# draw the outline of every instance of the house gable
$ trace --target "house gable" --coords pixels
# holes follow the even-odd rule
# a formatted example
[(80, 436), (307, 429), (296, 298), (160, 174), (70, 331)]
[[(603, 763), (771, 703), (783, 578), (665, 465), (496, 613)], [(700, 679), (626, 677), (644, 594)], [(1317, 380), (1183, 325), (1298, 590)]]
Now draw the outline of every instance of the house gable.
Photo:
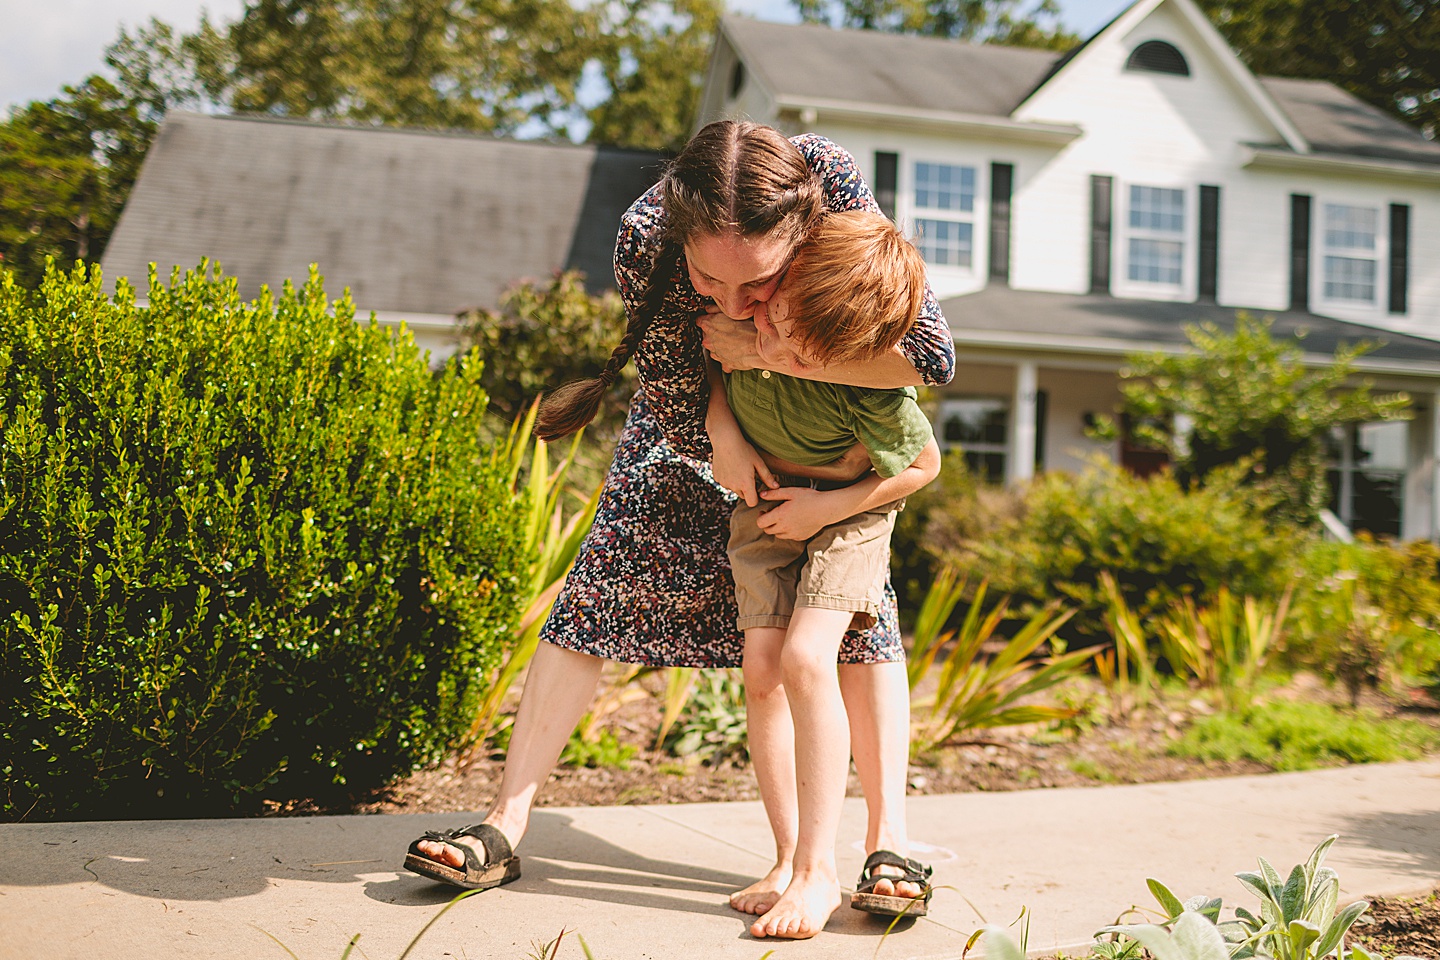
[[(1201, 11), (1189, 0), (1139, 0), (1066, 58), (1015, 109), (1012, 116), (1021, 120), (1059, 119), (1063, 122), (1084, 122), (1072, 116), (1075, 87), (1100, 96), (1104, 94), (1094, 88), (1099, 78), (1113, 76), (1118, 70), (1133, 80), (1180, 82), (1183, 78), (1169, 78), (1151, 71), (1129, 71), (1126, 64), (1137, 47), (1154, 40), (1177, 47), (1190, 64), (1193, 78), (1203, 74), (1206, 92), (1218, 93), (1223, 86), (1229, 99), (1256, 117), (1263, 128), (1256, 142), (1277, 142), (1300, 154), (1311, 150), (1302, 132), (1243, 63)], [(1178, 97), (1176, 104), (1194, 108), (1193, 98)]]

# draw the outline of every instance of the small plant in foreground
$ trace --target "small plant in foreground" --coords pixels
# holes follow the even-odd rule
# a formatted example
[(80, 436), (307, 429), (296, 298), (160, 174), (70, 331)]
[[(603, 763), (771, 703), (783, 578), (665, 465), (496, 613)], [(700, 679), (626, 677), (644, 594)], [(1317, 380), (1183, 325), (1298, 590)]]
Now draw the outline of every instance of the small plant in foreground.
[[(1152, 879), (1147, 884), (1168, 916), (1158, 924), (1112, 925), (1097, 934), (1138, 942), (1158, 960), (1244, 960), (1255, 957), (1277, 960), (1371, 960), (1371, 955), (1359, 946), (1346, 950), (1345, 935), (1370, 906), (1363, 899), (1338, 910), (1339, 880), (1334, 870), (1323, 866), (1324, 856), (1338, 836), (1332, 834), (1315, 848), (1305, 863), (1296, 865), (1285, 880), (1265, 858), (1258, 858), (1259, 872), (1238, 872), (1237, 879), (1261, 900), (1259, 915), (1237, 906), (1234, 920), (1220, 922), (1221, 900), (1198, 897), (1182, 903), (1164, 885)], [(1104, 952), (1096, 951), (1092, 956), (1109, 958), (1124, 947), (1112, 943)]]

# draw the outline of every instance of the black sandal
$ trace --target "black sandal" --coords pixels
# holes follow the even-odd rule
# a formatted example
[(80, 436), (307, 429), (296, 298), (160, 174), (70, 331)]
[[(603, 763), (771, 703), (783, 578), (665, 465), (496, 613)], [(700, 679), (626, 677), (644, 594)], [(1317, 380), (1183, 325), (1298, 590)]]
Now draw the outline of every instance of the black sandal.
[[(472, 890), (483, 890), (509, 883), (520, 877), (520, 864), (505, 836), (493, 826), (484, 823), (447, 831), (429, 831), (410, 845), (403, 865), (406, 869), (432, 880)], [(435, 841), (451, 843), (464, 851), (465, 865), (463, 870), (431, 859), (419, 853), (419, 844), (424, 841)], [(458, 837), (473, 837), (481, 841), (487, 854), (487, 861), (482, 862), (475, 849), (471, 845), (453, 843)]]
[[(934, 869), (913, 859), (903, 858), (891, 851), (878, 850), (867, 857), (851, 901), (852, 908), (879, 915), (890, 916), (922, 917), (927, 915), (927, 906), (933, 892), (929, 881)], [(882, 878), (897, 884), (907, 881), (919, 885), (923, 891), (919, 897), (886, 896), (873, 893), (874, 888)], [(901, 877), (874, 873), (880, 866), (892, 866), (905, 871)]]

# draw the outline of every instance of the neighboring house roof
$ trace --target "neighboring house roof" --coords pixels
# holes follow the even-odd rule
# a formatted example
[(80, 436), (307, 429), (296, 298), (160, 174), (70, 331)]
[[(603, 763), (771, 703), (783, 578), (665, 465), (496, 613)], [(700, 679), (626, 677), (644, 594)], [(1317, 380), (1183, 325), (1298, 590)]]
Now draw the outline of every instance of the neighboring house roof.
[(659, 177), (661, 157), (654, 153), (388, 128), (360, 128), (249, 117), (222, 117), (175, 111), (167, 115), (102, 261), (108, 283), (122, 274), (143, 290), (148, 262), (156, 262), (165, 276), (173, 265), (192, 268), (202, 256), (218, 261), (249, 298), (265, 283), (277, 288), (287, 277), (302, 283), (312, 262), (318, 263), (332, 297), (348, 286), (358, 309), (448, 315), (475, 306), (495, 306), (501, 292), (519, 278), (543, 278), (562, 268), (584, 270), (591, 290), (613, 287), (612, 254), (621, 213)]
[[(1066, 53), (861, 30), (841, 30), (819, 25), (773, 23), (726, 15), (721, 27), (748, 70), (777, 101), (842, 101), (907, 110), (943, 111), (970, 116), (1008, 117), (1038, 89), (1058, 77), (1062, 65), (1072, 60), (1078, 51)], [(1419, 131), (1326, 81), (1260, 78), (1261, 100), (1268, 96), (1316, 153), (1405, 161), (1440, 165), (1440, 143), (1427, 141)], [(1122, 18), (1118, 17), (1099, 32), (1107, 31)]]
[[(1100, 356), (1122, 356), (1138, 351), (1179, 349), (1187, 345), (1185, 323), (1209, 321), (1228, 331), (1233, 329), (1238, 309), (1208, 304), (1122, 299), (1096, 294), (1078, 295), (1016, 290), (994, 284), (978, 292), (945, 300), (941, 305), (960, 350), (966, 346), (1063, 354), (1085, 353)], [(1440, 375), (1440, 342), (1301, 312), (1257, 309), (1246, 311), (1256, 318), (1274, 318), (1273, 331), (1278, 337), (1304, 333), (1300, 346), (1311, 357), (1332, 357), (1339, 346), (1366, 342), (1380, 345), (1356, 364), (1365, 371)]]
[(1302, 132), (1315, 152), (1408, 161), (1440, 165), (1440, 143), (1425, 139), (1417, 129), (1366, 103), (1347, 91), (1325, 81), (1263, 77), (1261, 83)]
[(1007, 117), (1050, 70), (1057, 56), (1053, 51), (970, 43), (861, 30), (840, 30), (821, 25), (778, 24), (729, 15), (723, 19), (723, 27), (750, 72), (760, 79), (765, 88), (777, 98), (821, 98), (1001, 117)]

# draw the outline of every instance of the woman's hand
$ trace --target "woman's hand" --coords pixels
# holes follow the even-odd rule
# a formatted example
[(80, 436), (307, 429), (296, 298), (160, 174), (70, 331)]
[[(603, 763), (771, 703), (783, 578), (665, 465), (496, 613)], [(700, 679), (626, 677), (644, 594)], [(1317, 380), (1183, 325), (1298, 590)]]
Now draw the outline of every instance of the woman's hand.
[(723, 314), (718, 306), (711, 304), (696, 319), (701, 328), (703, 346), (722, 367), (727, 372), (760, 368), (764, 365), (757, 350), (757, 334), (752, 320), (734, 320)]

